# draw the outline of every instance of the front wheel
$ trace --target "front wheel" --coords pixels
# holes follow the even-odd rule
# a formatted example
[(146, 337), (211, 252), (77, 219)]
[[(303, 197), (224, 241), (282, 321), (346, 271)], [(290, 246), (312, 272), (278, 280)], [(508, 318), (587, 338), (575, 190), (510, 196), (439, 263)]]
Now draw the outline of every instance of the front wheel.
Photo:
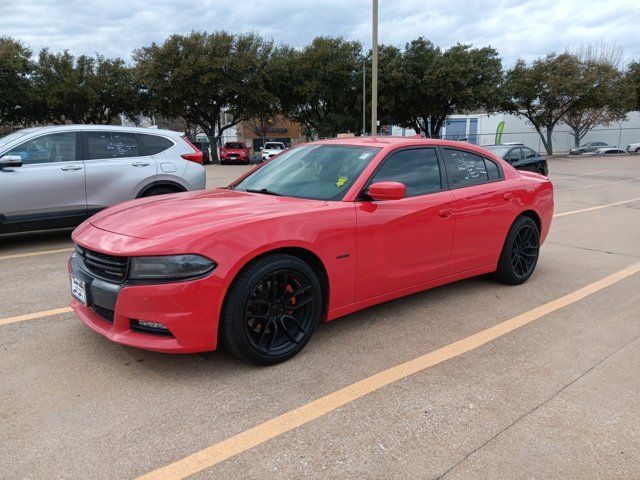
[(509, 232), (506, 239), (498, 262), (498, 266), (495, 276), (499, 282), (511, 285), (518, 285), (523, 283), (529, 279), (536, 267), (539, 255), (539, 231), (535, 222), (530, 217), (522, 216), (516, 219)]
[(237, 358), (259, 365), (270, 365), (284, 361), (294, 356), (304, 347), (311, 337), (319, 320), (322, 310), (322, 295), (319, 281), (314, 271), (304, 262), (298, 258), (287, 254), (270, 254), (251, 264), (241, 272), (232, 284), (225, 300), (220, 321), (220, 336), (223, 346)]

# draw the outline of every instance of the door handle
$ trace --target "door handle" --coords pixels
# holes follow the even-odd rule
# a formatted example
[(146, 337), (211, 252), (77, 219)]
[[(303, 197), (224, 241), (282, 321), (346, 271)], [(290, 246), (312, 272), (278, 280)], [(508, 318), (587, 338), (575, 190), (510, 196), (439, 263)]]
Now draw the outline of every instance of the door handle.
[(452, 209), (446, 208), (448, 209), (440, 209), (438, 213), (440, 217), (444, 218), (448, 218), (452, 216)]
[(135, 162), (131, 164), (132, 166), (137, 167), (144, 167), (149, 165), (149, 163), (148, 162), (144, 162), (138, 161), (140, 162)]
[(61, 167), (61, 170), (66, 171), (76, 171), (82, 169), (82, 167), (80, 166), (68, 165), (70, 166), (65, 166)]
[(505, 201), (508, 201), (513, 199), (514, 198), (514, 194), (512, 193), (505, 193), (504, 196), (503, 195)]

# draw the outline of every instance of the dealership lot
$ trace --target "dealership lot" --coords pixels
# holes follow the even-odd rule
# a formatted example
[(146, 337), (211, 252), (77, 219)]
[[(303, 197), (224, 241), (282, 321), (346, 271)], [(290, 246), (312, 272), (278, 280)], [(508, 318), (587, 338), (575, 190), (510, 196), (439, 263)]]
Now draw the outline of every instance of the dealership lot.
[[(0, 303), (0, 478), (132, 478), (149, 473), (151, 478), (296, 478), (631, 478), (640, 470), (640, 273), (634, 273), (640, 260), (640, 156), (551, 159), (549, 172), (556, 189), (556, 217), (535, 275), (524, 285), (510, 288), (479, 277), (374, 307), (320, 327), (305, 350), (291, 361), (269, 368), (255, 368), (239, 362), (222, 352), (198, 355), (164, 355), (121, 347), (91, 332), (66, 310), (69, 299), (66, 260), (70, 252), (69, 231), (8, 236), (0, 240), (0, 267), (4, 290)], [(407, 377), (400, 368), (385, 387), (376, 388), (377, 373), (433, 352), (435, 361)], [(251, 167), (208, 165), (207, 185), (224, 185)], [(475, 348), (471, 336), (513, 319), (524, 319), (521, 329), (495, 333)], [(353, 390), (345, 402), (333, 393), (360, 381), (368, 396)], [(450, 344), (461, 346), (459, 352), (447, 353)], [(265, 424), (286, 413), (285, 420)], [(624, 275), (610, 276), (631, 267)]]

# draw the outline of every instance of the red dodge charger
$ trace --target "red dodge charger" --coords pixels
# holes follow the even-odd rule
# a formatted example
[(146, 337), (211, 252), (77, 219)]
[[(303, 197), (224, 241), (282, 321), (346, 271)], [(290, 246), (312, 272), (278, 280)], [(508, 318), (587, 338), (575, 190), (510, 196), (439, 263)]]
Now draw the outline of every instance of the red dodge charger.
[(514, 285), (524, 283), (534, 272), (541, 245), (549, 230), (553, 212), (552, 182), (540, 174), (518, 171), (486, 150), (468, 144), (416, 138), (350, 138), (309, 143), (289, 150), (251, 171), (225, 188), (139, 199), (107, 209), (87, 220), (72, 233), (76, 248), (69, 262), (74, 312), (88, 327), (117, 343), (162, 352), (195, 352), (215, 350), (220, 344), (237, 357), (258, 364), (272, 364), (291, 358), (308, 342), (318, 324), (382, 302), (462, 279), (491, 273), (501, 282)]

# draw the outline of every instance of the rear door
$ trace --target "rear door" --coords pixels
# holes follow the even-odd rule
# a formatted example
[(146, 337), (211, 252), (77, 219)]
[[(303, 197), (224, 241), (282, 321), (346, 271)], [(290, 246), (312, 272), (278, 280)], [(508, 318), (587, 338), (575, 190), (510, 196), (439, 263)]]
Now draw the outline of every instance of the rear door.
[(44, 222), (59, 219), (70, 219), (70, 225), (86, 216), (85, 171), (80, 156), (77, 132), (61, 132), (41, 135), (31, 138), (0, 155), (16, 155), (22, 158), (23, 166), (0, 170), (0, 221), (4, 224), (19, 223)]
[(448, 185), (456, 201), (453, 213), (456, 222), (449, 274), (454, 274), (491, 265), (496, 264), (509, 228), (517, 213), (516, 200), (512, 180), (504, 180), (502, 170), (498, 164), (475, 153), (451, 148), (442, 148), (443, 159), (446, 168)]
[(356, 301), (362, 300), (423, 283), (447, 275), (454, 230), (454, 221), (451, 214), (454, 200), (452, 193), (443, 187), (440, 164), (436, 148), (411, 148), (392, 153), (375, 172), (369, 182), (392, 181), (403, 183), (407, 188), (405, 198), (399, 200), (381, 201), (356, 201), (357, 223), (357, 268)]
[(142, 189), (154, 181), (157, 171), (157, 163), (151, 155), (144, 155), (135, 133), (127, 132), (90, 130), (82, 132), (86, 174), (87, 196), (87, 205), (90, 215), (106, 207), (136, 198)]

